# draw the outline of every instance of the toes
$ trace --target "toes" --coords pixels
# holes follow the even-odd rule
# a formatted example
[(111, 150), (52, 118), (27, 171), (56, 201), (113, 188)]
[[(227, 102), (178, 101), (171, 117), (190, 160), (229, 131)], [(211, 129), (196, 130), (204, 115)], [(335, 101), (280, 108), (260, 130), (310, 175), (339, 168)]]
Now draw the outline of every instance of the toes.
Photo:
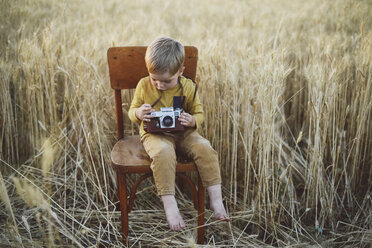
[(219, 220), (229, 222), (230, 221), (229, 217), (225, 214), (216, 214), (215, 217), (218, 221)]
[(178, 224), (172, 225), (170, 225), (170, 229), (173, 231), (178, 231), (182, 230), (185, 226), (185, 225), (183, 222)]
[(170, 228), (172, 231), (178, 231), (178, 227), (179, 229), (178, 225), (171, 225)]
[(225, 216), (220, 216), (219, 220), (225, 221), (228, 222), (230, 221), (229, 217)]
[(180, 231), (181, 230), (185, 227), (185, 223), (181, 222), (175, 226), (177, 226), (177, 227), (176, 231)]
[(185, 224), (182, 218), (180, 218), (179, 221), (179, 225), (181, 229), (185, 227)]

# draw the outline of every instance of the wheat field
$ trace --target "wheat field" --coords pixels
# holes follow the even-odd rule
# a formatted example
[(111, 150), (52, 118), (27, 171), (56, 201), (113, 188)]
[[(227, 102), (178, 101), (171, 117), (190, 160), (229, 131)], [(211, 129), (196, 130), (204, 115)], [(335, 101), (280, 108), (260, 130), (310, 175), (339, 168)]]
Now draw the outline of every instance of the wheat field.
[[(310, 1), (290, 0), (181, 1), (49, 0), (0, 0), (0, 247), (122, 247), (120, 212), (116, 210), (116, 176), (110, 166), (110, 150), (115, 142), (116, 126), (113, 91), (110, 87), (106, 54), (108, 47), (115, 46), (146, 45), (159, 36), (169, 36), (200, 49), (197, 76), (206, 119), (201, 131), (219, 153), (223, 183), (224, 202), (231, 218), (230, 224), (216, 222), (207, 209), (205, 247), (370, 247), (372, 239), (372, 0), (314, 0)], [(130, 247), (196, 247), (196, 213), (188, 196), (177, 190), (176, 197), (187, 226), (183, 232), (170, 232), (152, 181), (148, 179), (138, 192), (134, 208), (130, 215)], [(125, 117), (134, 92), (125, 92), (123, 108)], [(125, 135), (138, 132), (138, 128), (125, 119)]]

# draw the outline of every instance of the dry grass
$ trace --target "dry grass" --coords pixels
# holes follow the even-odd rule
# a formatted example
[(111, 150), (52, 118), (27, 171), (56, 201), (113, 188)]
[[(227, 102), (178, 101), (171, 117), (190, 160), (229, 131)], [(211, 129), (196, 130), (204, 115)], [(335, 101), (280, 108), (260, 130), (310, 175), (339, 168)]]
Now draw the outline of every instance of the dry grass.
[[(27, 247), (66, 247), (121, 246), (119, 213), (116, 209), (115, 176), (109, 165), (109, 152), (115, 141), (115, 123), (113, 93), (109, 86), (106, 51), (112, 45), (146, 45), (160, 35), (167, 35), (199, 48), (198, 80), (206, 117), (203, 132), (220, 154), (225, 198), (232, 220), (230, 224), (215, 223), (208, 212), (206, 246), (225, 247), (298, 246), (354, 246), (365, 247), (372, 243), (372, 201), (371, 197), (372, 167), (372, 44), (372, 1), (366, 0), (302, 1), (298, 0), (198, 1), (94, 1), (0, 0), (0, 169), (0, 246)], [(132, 246), (184, 246), (195, 247), (195, 212), (186, 196), (178, 193), (177, 197), (188, 226), (183, 233), (169, 233), (152, 181), (147, 181), (138, 196), (130, 224)], [(131, 94), (125, 93), (125, 109), (129, 108)], [(128, 135), (133, 131), (130, 123), (126, 121), (125, 128)]]

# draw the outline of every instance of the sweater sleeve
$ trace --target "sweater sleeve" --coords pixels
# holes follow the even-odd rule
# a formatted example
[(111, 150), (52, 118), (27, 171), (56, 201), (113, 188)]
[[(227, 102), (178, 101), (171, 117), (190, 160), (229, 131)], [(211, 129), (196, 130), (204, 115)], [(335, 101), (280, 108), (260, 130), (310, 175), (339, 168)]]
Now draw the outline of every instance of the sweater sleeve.
[(144, 104), (143, 86), (142, 79), (138, 84), (136, 88), (133, 100), (132, 100), (130, 108), (128, 114), (130, 120), (135, 123), (141, 123), (141, 120), (140, 120), (136, 117), (135, 112), (142, 104)]
[(197, 92), (194, 100), (192, 103), (189, 114), (190, 114), (195, 118), (196, 122), (196, 127), (197, 129), (201, 127), (201, 125), (204, 121), (204, 112)]

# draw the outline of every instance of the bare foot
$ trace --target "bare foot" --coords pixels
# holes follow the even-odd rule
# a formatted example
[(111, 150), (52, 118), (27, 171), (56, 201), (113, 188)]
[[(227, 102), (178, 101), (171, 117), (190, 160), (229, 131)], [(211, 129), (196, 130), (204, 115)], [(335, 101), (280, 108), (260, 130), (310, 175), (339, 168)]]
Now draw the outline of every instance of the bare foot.
[(210, 206), (214, 213), (214, 217), (219, 220), (223, 220), (224, 221), (229, 222), (230, 220), (227, 214), (222, 201), (221, 184), (218, 184), (207, 187), (207, 188), (210, 200)]
[(171, 230), (174, 231), (179, 231), (185, 227), (185, 224), (181, 215), (180, 214), (174, 195), (165, 195), (161, 196), (163, 203), (164, 208), (166, 215), (167, 221)]

